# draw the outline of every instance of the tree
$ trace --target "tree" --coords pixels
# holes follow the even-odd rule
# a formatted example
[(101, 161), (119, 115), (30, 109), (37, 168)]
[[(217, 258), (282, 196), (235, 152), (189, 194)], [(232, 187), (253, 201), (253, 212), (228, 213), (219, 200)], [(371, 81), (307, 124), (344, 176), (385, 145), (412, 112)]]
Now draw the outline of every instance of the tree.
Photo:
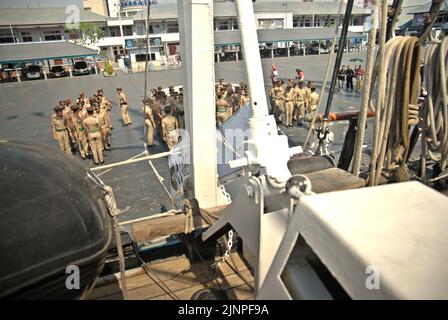
[(86, 46), (90, 46), (95, 44), (103, 37), (104, 33), (101, 27), (98, 26), (92, 23), (83, 23), (83, 22), (79, 24), (79, 29), (71, 29), (70, 32), (72, 34), (76, 34), (75, 40), (74, 40), (77, 44)]

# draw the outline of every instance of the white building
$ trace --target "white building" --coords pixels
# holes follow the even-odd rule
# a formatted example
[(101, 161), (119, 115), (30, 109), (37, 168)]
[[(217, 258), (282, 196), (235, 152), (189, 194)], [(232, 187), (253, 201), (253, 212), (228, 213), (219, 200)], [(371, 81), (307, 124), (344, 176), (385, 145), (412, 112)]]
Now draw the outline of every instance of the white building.
[[(129, 55), (133, 68), (140, 69), (145, 60), (146, 18), (146, 0), (83, 0), (86, 10), (78, 8), (79, 21), (98, 25), (103, 30), (103, 37), (92, 47), (99, 50), (100, 54), (114, 61), (124, 55)], [(76, 10), (61, 7), (59, 8), (32, 8), (0, 9), (0, 43), (66, 40), (75, 40), (81, 36), (77, 33), (69, 30), (70, 19)], [(258, 1), (254, 4), (255, 16), (259, 29), (286, 29), (290, 31), (296, 29), (299, 36), (300, 28), (307, 28), (326, 29), (328, 34), (332, 34), (331, 30), (337, 20), (338, 2)], [(163, 63), (167, 60), (174, 61), (179, 52), (179, 34), (177, 5), (175, 1), (170, 3), (152, 4), (149, 21), (150, 45), (150, 60), (157, 64)], [(235, 3), (231, 1), (216, 1), (214, 7), (214, 20), (215, 32), (225, 32), (238, 30)], [(354, 6), (349, 31), (363, 33), (363, 24), (370, 11), (358, 6)], [(292, 42), (299, 42), (298, 38), (292, 39), (281, 39), (289, 42), (277, 43), (273, 47), (284, 48), (289, 47)], [(315, 40), (320, 42), (332, 37), (324, 36), (318, 39), (307, 39), (308, 42)], [(108, 16), (101, 15), (93, 12), (107, 12)], [(226, 50), (236, 50), (229, 46)], [(217, 52), (221, 52), (223, 48), (218, 48)], [(319, 34), (323, 34), (321, 29)]]

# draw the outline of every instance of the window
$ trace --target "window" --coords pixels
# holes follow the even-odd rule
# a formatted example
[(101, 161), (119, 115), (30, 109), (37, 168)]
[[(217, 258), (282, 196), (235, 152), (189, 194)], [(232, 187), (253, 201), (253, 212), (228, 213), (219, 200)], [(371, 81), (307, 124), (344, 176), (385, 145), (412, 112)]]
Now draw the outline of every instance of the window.
[(56, 30), (52, 30), (54, 31), (44, 31), (44, 38), (47, 42), (48, 41), (62, 40), (62, 36), (60, 31)]
[(306, 27), (310, 27), (311, 25), (310, 19), (305, 19), (304, 27), (305, 26)]
[(232, 20), (233, 31), (234, 30), (238, 30), (239, 28), (237, 20)]
[(25, 42), (31, 42), (33, 41), (31, 32), (21, 32), (22, 37), (22, 41)]
[(259, 29), (282, 29), (283, 27), (283, 19), (258, 19)]
[(145, 33), (145, 29), (143, 25), (137, 25), (136, 28), (137, 35), (144, 35)]
[(293, 28), (296, 28), (300, 26), (299, 18), (294, 18), (293, 21)]
[(168, 23), (167, 26), (167, 33), (177, 33), (179, 32), (178, 23)]
[(119, 37), (120, 35), (120, 31), (119, 27), (110, 27), (109, 29), (109, 33), (111, 37)]
[(11, 33), (1, 33), (0, 36), (0, 43), (14, 43), (14, 39)]
[(151, 33), (159, 34), (157, 33), (162, 33), (162, 28), (160, 24), (154, 24), (152, 25), (151, 25), (153, 32)]
[[(136, 61), (137, 62), (145, 62), (146, 60), (146, 55), (144, 54), (137, 54), (135, 55)], [(155, 60), (155, 53), (150, 53), (152, 54), (148, 54), (148, 61)]]
[(229, 21), (217, 21), (217, 26), (218, 28), (216, 29), (221, 30), (230, 30), (230, 28)]
[(132, 26), (123, 26), (123, 35), (126, 36), (132, 36), (133, 34)]

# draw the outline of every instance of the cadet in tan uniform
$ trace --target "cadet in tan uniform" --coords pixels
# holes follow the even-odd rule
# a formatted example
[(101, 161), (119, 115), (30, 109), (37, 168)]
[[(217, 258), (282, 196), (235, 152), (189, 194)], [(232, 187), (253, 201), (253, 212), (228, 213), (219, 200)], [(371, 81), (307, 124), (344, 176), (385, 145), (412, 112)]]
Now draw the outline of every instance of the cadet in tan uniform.
[(305, 104), (305, 113), (309, 112), (310, 104), (311, 87), (313, 86), (313, 82), (312, 81), (308, 81), (307, 86), (305, 88), (306, 93)]
[(296, 98), (296, 103), (294, 111), (294, 118), (297, 119), (298, 125), (304, 124), (303, 123), (303, 117), (305, 114), (305, 108), (306, 92), (304, 88), (303, 87), (303, 82), (299, 82), (299, 88), (297, 89)]
[(100, 163), (104, 163), (102, 148), (102, 136), (100, 130), (100, 124), (98, 119), (94, 115), (94, 108), (88, 108), (87, 110), (88, 116), (83, 122), (84, 127), (87, 133), (88, 141), (89, 141), (89, 145), (93, 154), (94, 163), (97, 165)]
[(277, 81), (275, 86), (274, 87), (274, 101), (275, 105), (274, 112), (274, 117), (277, 123), (281, 122), (280, 119), (281, 115), (284, 111), (284, 88), (282, 87), (282, 83), (281, 81)]
[(217, 93), (216, 109), (216, 116), (217, 124), (219, 125), (227, 120), (229, 116), (229, 110), (231, 107), (221, 93)]
[(101, 109), (99, 104), (97, 104), (94, 109), (96, 114), (95, 114), (98, 119), (102, 138), (102, 149), (110, 150), (109, 133), (108, 129), (107, 116), (105, 111)]
[(165, 116), (163, 117), (161, 125), (162, 125), (162, 131), (164, 140), (170, 150), (173, 149), (173, 148), (178, 141), (179, 138), (177, 130), (179, 128), (177, 120), (174, 116), (171, 115), (171, 108), (167, 106), (167, 107), (164, 108)]
[(120, 101), (121, 113), (122, 118), (123, 122), (123, 126), (126, 126), (132, 124), (132, 121), (128, 113), (127, 99), (121, 88), (118, 88), (116, 89), (119, 96)]
[(69, 125), (67, 119), (63, 116), (62, 111), (62, 107), (58, 106), (54, 108), (55, 113), (52, 117), (51, 122), (54, 139), (57, 140), (60, 149), (71, 156), (71, 151), (69, 137), (68, 133)]
[(317, 110), (319, 102), (320, 97), (318, 93), (317, 94), (316, 89), (315, 87), (311, 87), (310, 90), (311, 92), (310, 97), (310, 101), (309, 112), (313, 112)]
[(293, 115), (294, 105), (296, 98), (295, 94), (296, 94), (295, 90), (291, 89), (293, 88), (289, 86), (286, 88), (284, 102), (285, 100), (285, 107), (286, 121), (285, 126), (288, 127), (292, 127), (292, 119)]
[(82, 110), (81, 109), (78, 105), (74, 105), (70, 108), (72, 109), (72, 114), (70, 118), (75, 133), (74, 136), (76, 140), (78, 146), (78, 150), (82, 159), (85, 161), (88, 150), (88, 145), (87, 138), (83, 124), (83, 120), (78, 113)]
[(149, 98), (143, 101), (144, 105), (145, 123), (145, 124), (147, 131), (147, 145), (150, 146), (154, 146), (153, 140), (153, 136), (154, 130), (156, 126), (153, 115), (153, 111), (151, 107), (151, 102)]
[(244, 90), (241, 96), (240, 103), (240, 107), (242, 107), (246, 105), (250, 100), (248, 93), (246, 90)]
[(274, 114), (275, 108), (275, 84), (270, 88), (269, 93), (270, 107), (269, 114)]

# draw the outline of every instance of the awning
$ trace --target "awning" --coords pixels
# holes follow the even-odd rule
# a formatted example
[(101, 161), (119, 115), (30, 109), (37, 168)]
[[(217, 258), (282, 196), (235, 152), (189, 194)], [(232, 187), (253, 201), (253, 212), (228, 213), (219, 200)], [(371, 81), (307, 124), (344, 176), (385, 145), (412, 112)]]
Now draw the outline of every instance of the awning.
[[(257, 30), (258, 38), (259, 43), (273, 43), (286, 42), (309, 41), (328, 40), (332, 40), (334, 36), (334, 28), (297, 28), (293, 29), (261, 29)], [(238, 45), (241, 43), (241, 34), (239, 30), (234, 31), (215, 31), (214, 36), (215, 46)], [(360, 33), (348, 32), (347, 37), (348, 39), (357, 38), (361, 39), (365, 36)], [(338, 38), (339, 38), (341, 29), (339, 31)]]
[(71, 58), (77, 58), (91, 56), (95, 56), (98, 54), (97, 50), (90, 49), (67, 41), (51, 41), (49, 42), (36, 42), (26, 43), (4, 44), (0, 45), (0, 63), (11, 63), (28, 62), (40, 60)]

